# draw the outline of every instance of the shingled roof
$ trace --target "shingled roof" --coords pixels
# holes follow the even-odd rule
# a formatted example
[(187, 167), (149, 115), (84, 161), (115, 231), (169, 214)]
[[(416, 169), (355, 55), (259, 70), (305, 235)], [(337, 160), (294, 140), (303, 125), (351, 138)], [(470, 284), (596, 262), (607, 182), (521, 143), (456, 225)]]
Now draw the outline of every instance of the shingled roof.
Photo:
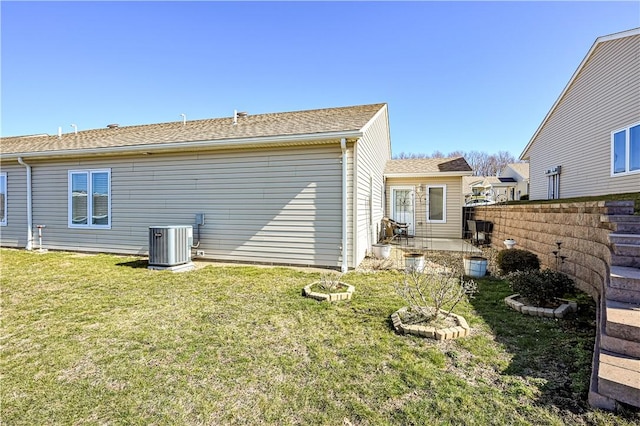
[(210, 140), (211, 146), (220, 145), (221, 142), (240, 143), (253, 140), (257, 142), (289, 137), (293, 140), (298, 135), (308, 138), (337, 137), (347, 137), (350, 133), (355, 137), (366, 125), (386, 104), (375, 104), (301, 111), (239, 116), (235, 126), (231, 117), (187, 121), (184, 125), (182, 121), (146, 125), (128, 126), (90, 130), (64, 134), (60, 137), (56, 135), (44, 135), (9, 137), (0, 139), (0, 155), (13, 157), (23, 154), (35, 154), (62, 155), (66, 152), (90, 151), (95, 152), (117, 148), (137, 147), (160, 148), (168, 144), (185, 144), (201, 142), (207, 147)]
[(396, 159), (388, 161), (385, 168), (385, 175), (390, 176), (432, 176), (446, 173), (460, 175), (469, 175), (472, 169), (463, 157), (456, 157), (452, 158), (439, 158), (417, 159)]

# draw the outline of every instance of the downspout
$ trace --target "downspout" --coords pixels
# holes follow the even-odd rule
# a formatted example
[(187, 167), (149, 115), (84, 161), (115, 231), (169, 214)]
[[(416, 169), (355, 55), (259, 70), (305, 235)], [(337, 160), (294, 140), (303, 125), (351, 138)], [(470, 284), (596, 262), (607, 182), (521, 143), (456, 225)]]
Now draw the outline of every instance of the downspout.
[(348, 243), (347, 224), (348, 224), (347, 205), (348, 200), (347, 193), (348, 186), (347, 179), (348, 175), (346, 138), (341, 138), (342, 162), (342, 248), (342, 262), (341, 271), (345, 274), (348, 270)]
[(27, 164), (23, 161), (22, 157), (18, 157), (18, 163), (26, 168), (26, 176), (27, 198), (27, 243), (25, 247), (26, 250), (32, 250), (33, 246), (32, 217), (32, 183), (31, 166)]

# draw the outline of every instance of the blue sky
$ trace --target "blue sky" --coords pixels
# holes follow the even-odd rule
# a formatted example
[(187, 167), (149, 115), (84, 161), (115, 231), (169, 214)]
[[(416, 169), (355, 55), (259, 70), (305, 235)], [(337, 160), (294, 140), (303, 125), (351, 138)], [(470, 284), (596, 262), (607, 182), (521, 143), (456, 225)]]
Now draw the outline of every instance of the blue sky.
[(1, 136), (10, 136), (42, 133), (73, 132), (72, 123), (85, 130), (118, 123), (122, 126), (181, 120), (181, 112), (191, 119), (232, 116), (234, 109), (252, 114), (384, 102), (388, 103), (393, 153), (407, 152), (424, 153), (478, 150), (493, 153), (506, 150), (518, 157), (597, 37), (640, 26), (640, 2), (171, 2), (1, 2)]

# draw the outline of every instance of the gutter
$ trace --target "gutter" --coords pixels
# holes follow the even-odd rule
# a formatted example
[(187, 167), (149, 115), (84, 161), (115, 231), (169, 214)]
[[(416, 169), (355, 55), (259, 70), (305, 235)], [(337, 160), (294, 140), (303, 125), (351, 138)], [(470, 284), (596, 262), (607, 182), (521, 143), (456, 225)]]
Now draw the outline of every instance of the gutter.
[(385, 178), (419, 178), (442, 177), (453, 177), (472, 176), (473, 171), (466, 171), (462, 172), (459, 171), (455, 172), (443, 172), (421, 173), (384, 173)]
[(23, 161), (22, 156), (17, 158), (18, 163), (26, 168), (26, 177), (27, 199), (27, 243), (25, 247), (26, 250), (32, 250), (33, 248), (32, 211), (32, 171), (31, 166)]
[(0, 157), (4, 159), (19, 158), (44, 158), (78, 156), (85, 156), (99, 154), (122, 154), (169, 151), (181, 151), (191, 149), (211, 149), (244, 148), (275, 146), (280, 145), (330, 144), (338, 137), (347, 139), (358, 138), (362, 136), (362, 131), (358, 130), (352, 131), (331, 132), (310, 134), (285, 135), (273, 137), (234, 138), (217, 140), (202, 140), (196, 141), (126, 145), (122, 146), (85, 148), (16, 153), (3, 153)]
[(341, 248), (342, 262), (341, 271), (344, 273), (348, 272), (348, 241), (347, 226), (348, 222), (347, 207), (347, 179), (348, 175), (347, 166), (347, 157), (346, 138), (342, 138), (340, 144), (342, 152), (342, 225), (342, 241)]

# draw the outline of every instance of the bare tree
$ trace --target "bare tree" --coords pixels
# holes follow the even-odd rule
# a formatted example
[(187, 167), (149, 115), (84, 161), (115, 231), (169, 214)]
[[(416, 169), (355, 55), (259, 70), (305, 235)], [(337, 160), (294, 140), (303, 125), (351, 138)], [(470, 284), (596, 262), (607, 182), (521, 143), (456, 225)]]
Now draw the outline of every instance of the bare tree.
[(472, 169), (475, 176), (488, 176), (487, 172), (489, 168), (489, 158), (488, 154), (484, 152), (475, 151), (471, 151), (465, 154), (465, 159)]
[(459, 150), (453, 151), (445, 156), (443, 152), (439, 150), (434, 150), (431, 155), (423, 153), (408, 153), (402, 152), (393, 156), (394, 159), (410, 159), (433, 158), (441, 158), (464, 157), (472, 169), (475, 176), (496, 176), (506, 165), (517, 161), (512, 154), (507, 151), (500, 151), (496, 154), (488, 154), (484, 152), (474, 150), (467, 152)]
[(500, 171), (506, 166), (506, 165), (517, 162), (513, 155), (506, 151), (499, 151), (495, 156), (495, 161), (496, 171), (495, 176)]

